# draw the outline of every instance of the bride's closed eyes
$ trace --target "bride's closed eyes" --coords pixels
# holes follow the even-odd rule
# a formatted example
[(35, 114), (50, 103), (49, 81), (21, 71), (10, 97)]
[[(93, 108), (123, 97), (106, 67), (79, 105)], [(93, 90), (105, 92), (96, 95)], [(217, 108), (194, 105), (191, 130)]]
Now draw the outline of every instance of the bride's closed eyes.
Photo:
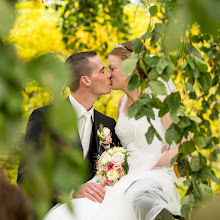
[(109, 66), (109, 70), (112, 71), (113, 71), (117, 68), (115, 67)]

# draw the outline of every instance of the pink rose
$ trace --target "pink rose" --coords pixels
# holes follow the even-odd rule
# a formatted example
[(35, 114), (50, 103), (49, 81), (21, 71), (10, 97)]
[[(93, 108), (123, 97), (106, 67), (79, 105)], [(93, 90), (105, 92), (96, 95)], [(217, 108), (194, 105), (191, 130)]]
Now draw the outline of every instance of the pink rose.
[(112, 163), (108, 166), (108, 170), (111, 170), (113, 168), (114, 164)]
[(113, 168), (115, 170), (121, 172), (123, 169), (121, 165), (114, 165)]
[(123, 172), (119, 174), (119, 178), (121, 178), (125, 175), (124, 174)]
[(124, 160), (125, 156), (123, 153), (119, 152), (115, 153), (112, 157), (112, 162), (116, 165), (114, 166), (118, 166), (122, 164)]
[(103, 169), (104, 171), (108, 171), (109, 170), (108, 166), (104, 166)]

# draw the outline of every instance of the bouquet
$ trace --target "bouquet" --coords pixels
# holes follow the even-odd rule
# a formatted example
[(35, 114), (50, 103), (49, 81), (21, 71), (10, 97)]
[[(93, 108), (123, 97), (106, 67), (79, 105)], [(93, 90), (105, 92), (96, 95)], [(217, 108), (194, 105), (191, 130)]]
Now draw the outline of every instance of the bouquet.
[(103, 152), (101, 156), (100, 155), (98, 160), (97, 167), (97, 171), (98, 181), (102, 183), (104, 182), (108, 185), (111, 186), (115, 184), (118, 180), (126, 174), (127, 174), (128, 169), (127, 158), (128, 156), (127, 151), (125, 148), (116, 146), (116, 147), (111, 148), (106, 151)]
[(125, 175), (126, 175), (128, 171), (128, 167), (127, 158), (129, 156), (127, 151), (125, 148), (116, 146), (110, 148), (111, 145), (113, 145), (110, 130), (101, 124), (97, 133), (100, 140), (100, 148), (101, 146), (105, 148), (105, 150), (102, 154), (98, 156), (97, 168), (97, 172), (96, 174), (98, 178), (98, 182), (103, 183), (104, 181), (107, 185), (111, 186), (115, 184), (121, 178)]

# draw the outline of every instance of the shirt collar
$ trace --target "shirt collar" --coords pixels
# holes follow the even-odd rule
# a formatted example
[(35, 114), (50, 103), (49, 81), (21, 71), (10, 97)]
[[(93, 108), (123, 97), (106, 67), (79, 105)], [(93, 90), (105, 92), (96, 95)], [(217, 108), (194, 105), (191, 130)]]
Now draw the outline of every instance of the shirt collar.
[[(69, 99), (77, 115), (78, 120), (79, 119), (88, 111), (74, 98), (70, 93), (69, 98)], [(94, 123), (94, 108), (92, 105), (92, 107), (88, 112), (92, 115), (92, 120)]]

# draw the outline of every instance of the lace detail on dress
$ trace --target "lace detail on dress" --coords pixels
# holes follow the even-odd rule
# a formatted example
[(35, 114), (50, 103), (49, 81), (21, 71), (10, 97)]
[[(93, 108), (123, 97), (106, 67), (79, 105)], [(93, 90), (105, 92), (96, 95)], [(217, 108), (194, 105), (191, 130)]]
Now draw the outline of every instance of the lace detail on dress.
[(133, 142), (135, 139), (135, 128), (136, 126), (135, 119), (133, 118), (130, 119), (125, 116), (124, 111), (124, 107), (126, 103), (127, 99), (127, 96), (125, 95), (122, 100), (122, 102), (119, 111), (119, 115), (116, 127), (115, 126), (115, 131), (123, 147), (125, 147), (129, 144)]

